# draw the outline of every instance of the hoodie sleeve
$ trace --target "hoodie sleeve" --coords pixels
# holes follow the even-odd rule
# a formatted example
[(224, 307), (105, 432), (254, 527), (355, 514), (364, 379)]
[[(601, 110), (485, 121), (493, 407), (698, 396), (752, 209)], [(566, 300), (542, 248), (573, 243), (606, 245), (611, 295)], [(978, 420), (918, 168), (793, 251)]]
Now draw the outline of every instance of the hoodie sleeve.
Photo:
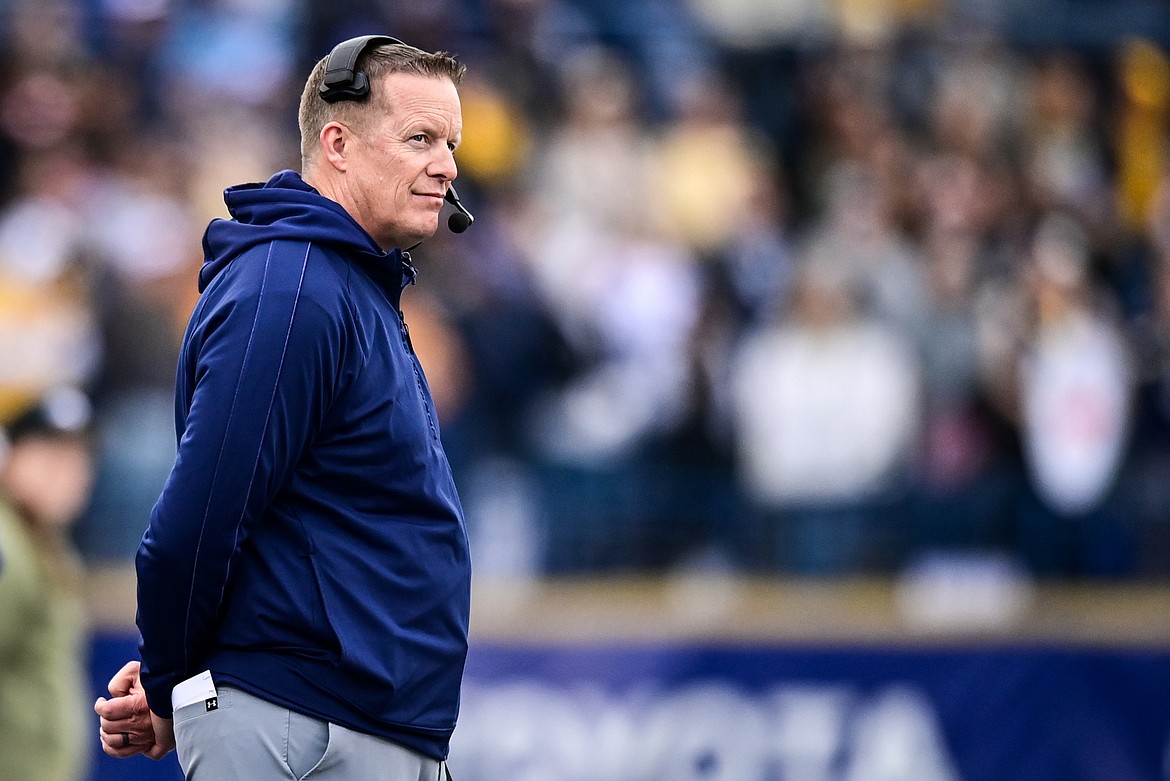
[(341, 346), (340, 317), (306, 296), (306, 273), (309, 267), (308, 247), (271, 244), (264, 254), (239, 257), (233, 264), (250, 264), (199, 308), (184, 345), (179, 382), (180, 399), (187, 403), (185, 416), (180, 406), (180, 436), (175, 464), (156, 505), (136, 558), (142, 679), (152, 711), (163, 717), (171, 716), (170, 692), (178, 682), (200, 671), (193, 669), (209, 646), (232, 567), (242, 545), (261, 518), (274, 495), (286, 481), (319, 424), (333, 391)]

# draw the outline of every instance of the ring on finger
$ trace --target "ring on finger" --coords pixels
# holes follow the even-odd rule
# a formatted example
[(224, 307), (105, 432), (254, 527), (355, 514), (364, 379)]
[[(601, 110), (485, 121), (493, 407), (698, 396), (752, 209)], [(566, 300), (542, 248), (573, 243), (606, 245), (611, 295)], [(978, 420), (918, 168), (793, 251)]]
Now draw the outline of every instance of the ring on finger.
[(122, 747), (125, 748), (131, 746), (130, 734), (125, 731), (121, 733), (122, 741)]

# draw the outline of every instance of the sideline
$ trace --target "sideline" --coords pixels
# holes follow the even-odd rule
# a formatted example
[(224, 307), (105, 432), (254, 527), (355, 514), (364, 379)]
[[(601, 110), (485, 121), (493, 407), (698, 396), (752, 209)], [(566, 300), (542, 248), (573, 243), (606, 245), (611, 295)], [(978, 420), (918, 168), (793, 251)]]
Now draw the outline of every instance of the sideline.
[[(542, 580), (476, 580), (473, 589), (472, 641), (545, 644), (644, 643), (699, 641), (706, 643), (805, 643), (921, 645), (1022, 644), (1170, 648), (1170, 583), (1077, 584), (1026, 583), (1003, 588), (994, 584), (909, 584), (903, 579), (797, 580), (694, 575), (686, 576)], [(132, 567), (104, 567), (89, 572), (87, 586), (90, 628), (98, 633), (134, 631), (135, 580)]]

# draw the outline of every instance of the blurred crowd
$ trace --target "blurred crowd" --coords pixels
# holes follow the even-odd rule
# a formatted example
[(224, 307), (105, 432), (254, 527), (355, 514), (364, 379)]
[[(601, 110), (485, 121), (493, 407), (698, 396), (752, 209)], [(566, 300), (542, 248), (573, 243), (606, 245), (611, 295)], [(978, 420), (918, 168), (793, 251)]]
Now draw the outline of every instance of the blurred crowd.
[(195, 299), (202, 227), (223, 212), (222, 189), (299, 165), (294, 106), (309, 67), (343, 37), (377, 31), (459, 56), (471, 69), (461, 89), (465, 129), (458, 155), (460, 194), (478, 220), (465, 235), (440, 234), (413, 252), (421, 276), (403, 304), (441, 412), (444, 439), (462, 492), (479, 575), (510, 576), (659, 572), (692, 568), (759, 574), (842, 575), (893, 573), (936, 551), (994, 553), (1043, 578), (1160, 578), (1170, 574), (1170, 59), (1156, 27), (1097, 40), (1010, 31), (1023, 2), (631, 0), (6, 0), (0, 9), (0, 422), (17, 419), (54, 387), (80, 387), (91, 400), (92, 492), (71, 536), (89, 566), (129, 564), (174, 454), (172, 385), (177, 344)]

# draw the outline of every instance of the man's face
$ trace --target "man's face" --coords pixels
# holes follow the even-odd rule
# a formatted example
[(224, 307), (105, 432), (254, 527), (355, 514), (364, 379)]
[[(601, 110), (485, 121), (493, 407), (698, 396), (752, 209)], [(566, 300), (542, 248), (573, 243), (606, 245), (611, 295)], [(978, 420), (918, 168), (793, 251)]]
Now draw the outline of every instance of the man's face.
[(409, 247), (435, 233), (445, 193), (457, 174), (453, 153), (461, 138), (462, 122), (460, 100), (455, 86), (448, 78), (435, 78), (406, 73), (391, 73), (383, 76), (379, 92), (382, 110), (373, 106), (367, 122), (354, 132), (350, 156), (350, 192), (355, 218), (384, 249)]

